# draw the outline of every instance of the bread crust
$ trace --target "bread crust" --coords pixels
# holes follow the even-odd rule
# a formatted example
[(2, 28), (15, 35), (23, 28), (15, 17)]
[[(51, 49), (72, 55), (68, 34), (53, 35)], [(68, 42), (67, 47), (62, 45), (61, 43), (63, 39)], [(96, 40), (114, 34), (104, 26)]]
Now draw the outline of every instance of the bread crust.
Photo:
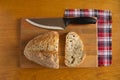
[(43, 33), (29, 41), (27, 45), (25, 46), (24, 53), (25, 57), (30, 60), (45, 67), (53, 68), (57, 68), (55, 69), (59, 68), (59, 61), (58, 52), (59, 36), (58, 32), (54, 31), (51, 31)]

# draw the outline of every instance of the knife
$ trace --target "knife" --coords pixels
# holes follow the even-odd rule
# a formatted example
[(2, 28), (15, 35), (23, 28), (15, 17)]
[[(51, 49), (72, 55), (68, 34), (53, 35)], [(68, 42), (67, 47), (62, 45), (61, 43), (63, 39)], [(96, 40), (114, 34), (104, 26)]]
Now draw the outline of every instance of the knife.
[(65, 17), (67, 18), (63, 17), (65, 18), (29, 18), (25, 19), (27, 22), (35, 26), (47, 29), (63, 30), (70, 24), (96, 24), (96, 19), (92, 17), (77, 17), (71, 18)]

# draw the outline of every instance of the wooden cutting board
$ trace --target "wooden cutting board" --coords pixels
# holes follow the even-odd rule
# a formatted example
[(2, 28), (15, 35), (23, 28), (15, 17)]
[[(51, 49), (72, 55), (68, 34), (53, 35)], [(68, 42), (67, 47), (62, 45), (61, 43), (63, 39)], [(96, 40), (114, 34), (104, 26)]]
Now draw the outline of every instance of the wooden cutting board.
[[(82, 40), (84, 45), (84, 52), (86, 55), (85, 59), (84, 60), (79, 66), (80, 67), (98, 67), (98, 62), (97, 47), (97, 36), (96, 32), (97, 34), (96, 24), (86, 24), (84, 25), (71, 25), (67, 26), (67, 28), (66, 29), (61, 31), (57, 30), (58, 31), (60, 36), (59, 43), (59, 50), (60, 68), (67, 68), (69, 67), (65, 66), (64, 62), (65, 50), (65, 36), (68, 32), (73, 31), (77, 33), (78, 33)], [(40, 28), (32, 25), (25, 21), (25, 19), (22, 19), (21, 22), (21, 33), (20, 48), (21, 48), (20, 51), (20, 67), (23, 68), (46, 68), (44, 67), (43, 67), (33, 62), (28, 60), (24, 55), (23, 52), (24, 52), (24, 48), (29, 41), (40, 34), (48, 31), (52, 31), (51, 30)]]

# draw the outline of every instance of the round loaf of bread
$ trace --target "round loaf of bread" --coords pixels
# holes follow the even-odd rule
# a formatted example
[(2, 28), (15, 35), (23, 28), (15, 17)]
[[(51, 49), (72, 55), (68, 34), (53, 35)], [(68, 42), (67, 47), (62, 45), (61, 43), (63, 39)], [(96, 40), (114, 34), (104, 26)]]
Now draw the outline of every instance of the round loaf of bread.
[(51, 32), (46, 32), (41, 34), (29, 41), (27, 45), (25, 46), (24, 53), (25, 57), (30, 60), (45, 67), (54, 68), (59, 68), (59, 61), (58, 52), (59, 36), (58, 32), (54, 31), (49, 31)]

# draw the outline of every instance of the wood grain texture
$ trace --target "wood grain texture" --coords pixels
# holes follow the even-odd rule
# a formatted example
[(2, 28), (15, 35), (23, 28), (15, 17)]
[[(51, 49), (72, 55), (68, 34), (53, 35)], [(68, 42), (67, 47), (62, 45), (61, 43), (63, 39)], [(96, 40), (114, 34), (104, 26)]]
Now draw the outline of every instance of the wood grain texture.
[[(120, 0), (97, 0), (99, 1), (93, 0), (75, 0), (62, 0), (64, 1), (58, 0), (51, 0), (53, 1), (47, 0), (0, 0), (0, 80), (48, 80), (49, 77), (49, 80), (120, 80), (120, 55), (119, 57), (120, 49), (120, 40), (119, 36), (120, 32)], [(112, 41), (113, 39), (112, 46), (112, 50), (113, 56), (112, 61), (112, 65), (108, 67), (90, 68), (70, 69), (61, 69), (57, 70), (49, 69), (22, 69), (18, 67), (19, 65), (19, 48), (20, 28), (20, 23), (19, 19), (22, 17), (62, 17), (65, 8), (90, 8), (103, 9), (107, 9), (111, 10), (112, 14), (112, 21), (113, 19), (112, 27), (113, 25), (112, 32)]]
[[(81, 67), (98, 67), (98, 62), (97, 47), (98, 49), (97, 44), (97, 22), (96, 24), (92, 24), (80, 25), (72, 25), (72, 24), (67, 26), (65, 30), (56, 30), (59, 34), (59, 52), (58, 52), (60, 60), (59, 59), (60, 65), (59, 63), (61, 69), (62, 68), (67, 68), (69, 67), (65, 66), (64, 60), (65, 56), (65, 40), (67, 33), (71, 31), (75, 32), (79, 35), (82, 40), (84, 47), (83, 46), (83, 51), (86, 56), (84, 57), (84, 61), (82, 61), (82, 63), (78, 66)], [(43, 67), (27, 59), (24, 55), (24, 49), (26, 45), (30, 40), (39, 35), (42, 33), (49, 32), (47, 31), (52, 31), (54, 30), (50, 30), (37, 27), (32, 25), (26, 21), (24, 20), (26, 19), (22, 19), (21, 22), (21, 29), (20, 36), (21, 34), (20, 44), (21, 48), (20, 53), (21, 51), (20, 56), (20, 67), (23, 68), (46, 68), (44, 67)]]

